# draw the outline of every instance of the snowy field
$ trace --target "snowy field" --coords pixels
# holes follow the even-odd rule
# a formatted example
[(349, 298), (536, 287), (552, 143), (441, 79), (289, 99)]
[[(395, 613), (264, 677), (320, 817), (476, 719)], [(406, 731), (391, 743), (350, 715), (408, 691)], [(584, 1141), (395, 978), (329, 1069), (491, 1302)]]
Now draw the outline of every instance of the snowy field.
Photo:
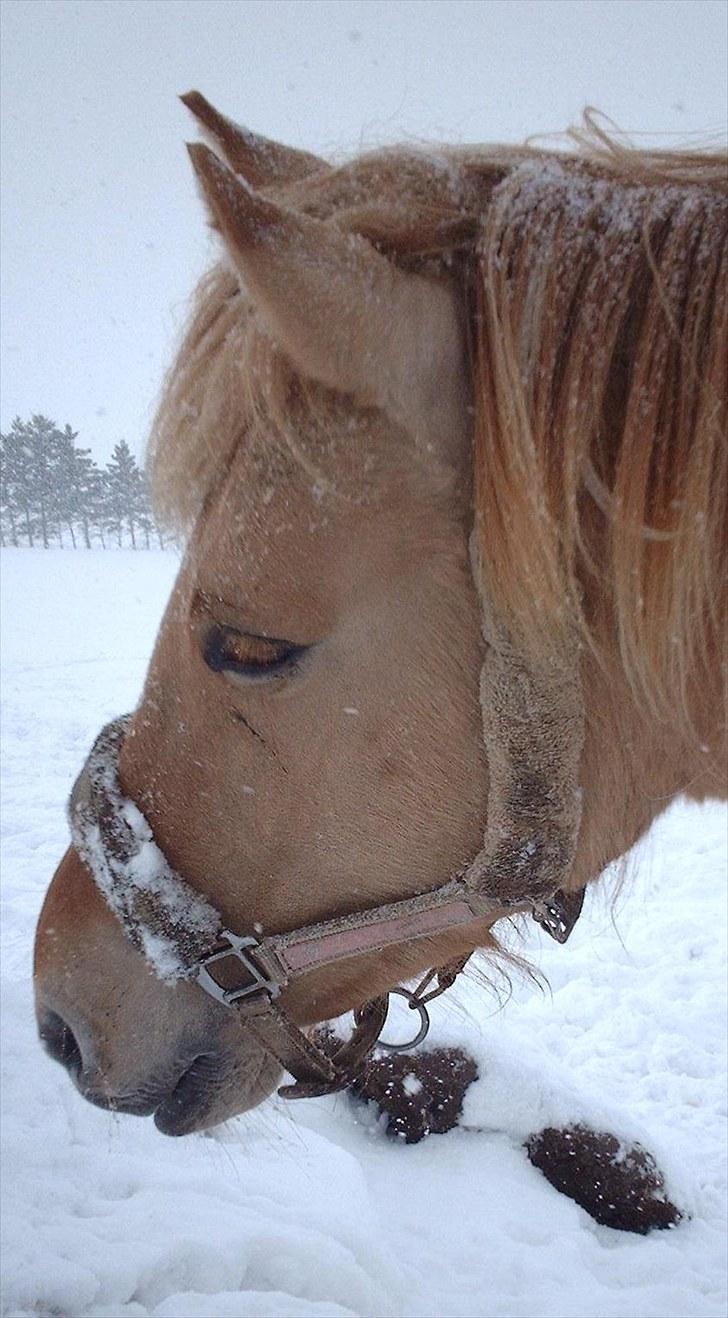
[[(288, 1106), (278, 1100), (205, 1136), (165, 1140), (149, 1121), (113, 1117), (83, 1104), (60, 1067), (45, 1058), (35, 1038), (29, 979), (33, 929), (46, 885), (66, 844), (64, 801), (94, 733), (111, 716), (133, 707), (177, 561), (171, 554), (2, 551), (3, 676), (3, 781), (4, 1237), (4, 1314), (76, 1318), (199, 1318), (470, 1315), (528, 1318), (673, 1318), (725, 1314), (725, 1035), (726, 813), (719, 805), (673, 807), (639, 849), (614, 923), (604, 888), (594, 893), (568, 947), (560, 949), (529, 928), (526, 952), (548, 977), (550, 993), (519, 982), (504, 1009), (475, 982), (465, 983), (433, 1010), (434, 1042), (457, 1042), (477, 1058), (481, 1078), (469, 1091), (461, 1129), (411, 1147), (395, 1143), (345, 1096)], [(521, 1140), (551, 1121), (592, 1120), (653, 1150), (673, 1198), (690, 1216), (674, 1230), (640, 1238), (600, 1227), (572, 1202), (556, 1193), (526, 1159)]]

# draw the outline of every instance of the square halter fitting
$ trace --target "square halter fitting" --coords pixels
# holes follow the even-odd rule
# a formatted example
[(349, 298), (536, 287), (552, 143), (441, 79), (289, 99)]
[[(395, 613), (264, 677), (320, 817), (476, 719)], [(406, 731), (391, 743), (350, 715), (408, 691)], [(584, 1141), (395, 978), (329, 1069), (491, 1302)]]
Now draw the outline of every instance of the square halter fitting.
[[(204, 991), (224, 1005), (230, 1006), (241, 1000), (260, 993), (266, 993), (271, 999), (277, 997), (284, 981), (274, 978), (257, 963), (251, 950), (260, 947), (259, 941), (254, 936), (239, 936), (228, 930), (222, 930), (219, 941), (229, 944), (202, 958), (197, 974), (197, 982)], [(233, 960), (243, 967), (246, 978), (243, 983), (225, 988), (210, 972), (209, 967), (217, 963)]]

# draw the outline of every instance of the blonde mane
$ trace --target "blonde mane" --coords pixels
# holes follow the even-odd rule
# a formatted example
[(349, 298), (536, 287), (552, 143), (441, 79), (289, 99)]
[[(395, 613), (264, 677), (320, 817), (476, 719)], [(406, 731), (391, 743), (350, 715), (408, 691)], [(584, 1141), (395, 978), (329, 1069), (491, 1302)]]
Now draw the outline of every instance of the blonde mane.
[[(726, 550), (728, 454), (725, 441), (728, 320), (725, 292), (728, 186), (725, 155), (715, 152), (638, 151), (587, 118), (570, 136), (568, 152), (522, 147), (378, 152), (276, 190), (276, 195), (298, 209), (365, 236), (396, 263), (410, 269), (454, 268), (469, 309), (475, 415), (474, 471), (475, 525), (484, 599), (525, 652), (545, 660), (577, 641), (599, 653), (599, 619), (611, 618), (622, 665), (637, 699), (659, 719), (677, 721), (690, 735), (696, 694), (719, 661), (726, 620)], [(222, 265), (206, 275), (197, 292), (191, 323), (167, 382), (152, 434), (149, 462), (158, 510), (169, 524), (188, 529), (223, 475), (251, 419), (267, 410), (280, 425), (290, 373), (256, 329), (235, 275)]]

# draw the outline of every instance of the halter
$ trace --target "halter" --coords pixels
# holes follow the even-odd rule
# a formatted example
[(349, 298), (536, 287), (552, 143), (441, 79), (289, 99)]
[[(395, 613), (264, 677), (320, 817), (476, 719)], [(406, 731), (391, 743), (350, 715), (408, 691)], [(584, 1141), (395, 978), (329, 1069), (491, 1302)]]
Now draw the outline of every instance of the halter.
[[(120, 790), (118, 759), (132, 715), (127, 715), (110, 722), (98, 736), (71, 793), (68, 810), (73, 844), (124, 931), (162, 981), (193, 980), (221, 1005), (237, 1010), (260, 1042), (297, 1081), (278, 1090), (287, 1099), (335, 1092), (351, 1084), (376, 1045), (391, 1051), (403, 1051), (423, 1041), (430, 1026), (426, 1003), (451, 986), (469, 956), (430, 971), (413, 991), (399, 987), (362, 1005), (354, 1014), (355, 1027), (349, 1040), (331, 1057), (290, 1020), (277, 1001), (281, 990), (299, 977), (321, 967), (487, 919), (494, 920), (530, 909), (537, 922), (561, 944), (568, 938), (583, 904), (583, 891), (571, 894), (558, 890), (548, 902), (511, 904), (492, 898), (460, 873), (436, 889), (367, 910), (304, 926), (287, 933), (263, 935), (262, 931), (237, 934), (225, 928), (221, 914), (169, 865), (140, 809)], [(389, 1044), (381, 1040), (390, 993), (401, 994), (419, 1015), (420, 1029), (409, 1044)]]

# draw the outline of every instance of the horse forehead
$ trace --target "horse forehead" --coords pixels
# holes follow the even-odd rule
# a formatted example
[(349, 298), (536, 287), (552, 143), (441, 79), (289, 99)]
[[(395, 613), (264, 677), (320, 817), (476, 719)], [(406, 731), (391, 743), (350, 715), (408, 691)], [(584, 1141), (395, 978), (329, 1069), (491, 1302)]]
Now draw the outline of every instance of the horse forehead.
[(326, 450), (303, 434), (300, 440), (300, 452), (284, 451), (279, 444), (256, 442), (241, 444), (208, 518), (205, 538), (214, 557), (223, 549), (240, 565), (263, 574), (276, 570), (291, 554), (300, 557), (303, 565), (314, 565), (318, 556), (329, 556), (338, 540), (342, 551), (354, 541), (361, 552), (366, 541), (376, 539), (375, 528), (387, 523), (404, 531), (412, 521), (406, 485), (380, 456), (388, 438), (385, 427), (382, 434), (372, 434), (372, 427), (358, 426), (354, 416), (348, 434), (335, 436)]
[(263, 632), (275, 634), (293, 628), (302, 636), (328, 630), (341, 607), (342, 578), (353, 555), (361, 562), (364, 555), (365, 520), (305, 470), (283, 474), (272, 469), (266, 470), (243, 456), (230, 480), (206, 513), (195, 538), (192, 577), (186, 576), (187, 584), (240, 606), (242, 615)]
[(248, 580), (275, 576), (294, 560), (303, 569), (316, 569), (321, 559), (326, 559), (346, 537), (357, 534), (357, 521), (346, 504), (337, 499), (326, 483), (305, 471), (282, 475), (274, 470), (261, 472), (257, 466), (243, 464), (243, 471), (236, 477), (233, 498), (225, 490), (212, 513), (203, 542), (214, 559), (223, 559), (238, 572), (244, 572)]
[(370, 413), (360, 415), (354, 410), (325, 417), (325, 438), (303, 426), (295, 439), (298, 452), (255, 433), (239, 446), (227, 475), (200, 526), (195, 557), (201, 587), (257, 606), (261, 626), (274, 632), (288, 618), (305, 632), (317, 616), (319, 628), (325, 628), (340, 612), (372, 592), (379, 596), (383, 582), (395, 581), (405, 569), (411, 576), (418, 564), (426, 571), (427, 563), (453, 537), (450, 501), (441, 499), (439, 485), (422, 471), (389, 423)]

